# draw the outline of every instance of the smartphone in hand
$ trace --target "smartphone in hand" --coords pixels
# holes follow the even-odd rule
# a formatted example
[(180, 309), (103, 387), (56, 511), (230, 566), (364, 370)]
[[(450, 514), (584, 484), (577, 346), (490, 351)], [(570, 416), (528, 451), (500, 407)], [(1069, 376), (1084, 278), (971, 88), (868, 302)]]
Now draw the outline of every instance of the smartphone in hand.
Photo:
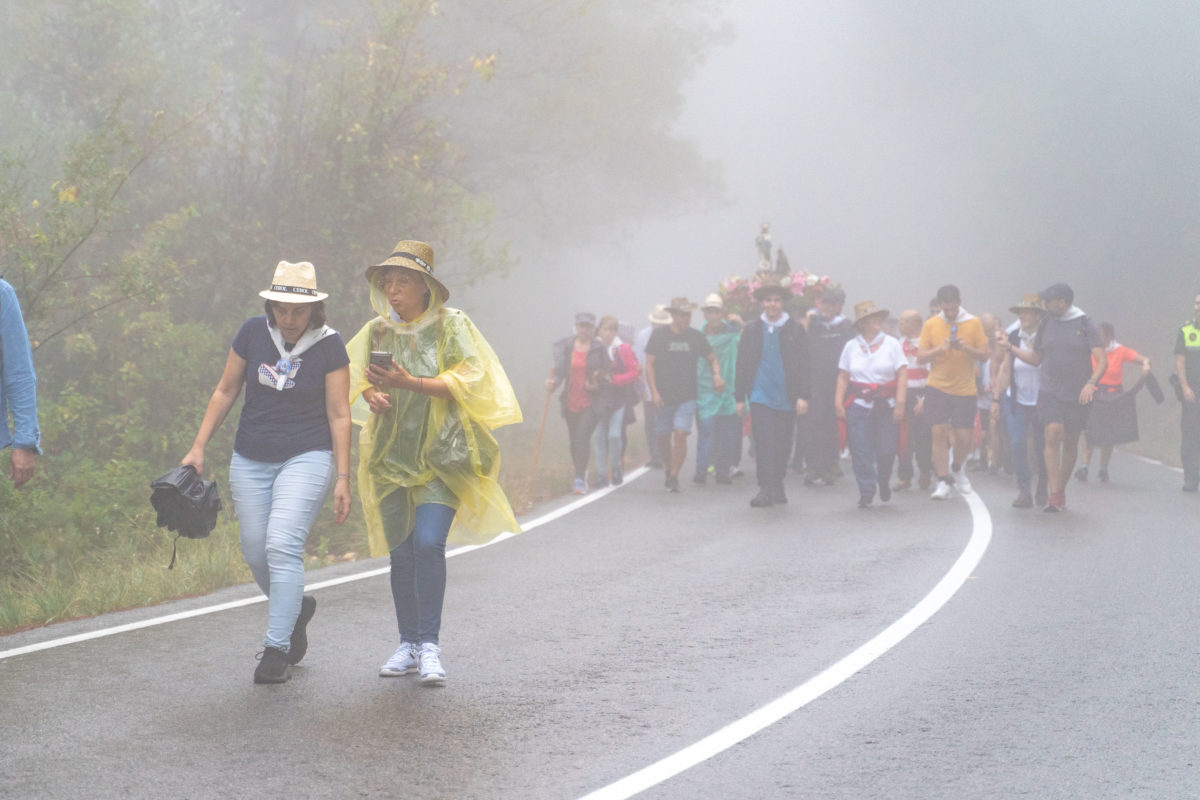
[(374, 366), (386, 371), (390, 370), (392, 365), (393, 357), (390, 352), (382, 351), (372, 351), (370, 354), (369, 365)]

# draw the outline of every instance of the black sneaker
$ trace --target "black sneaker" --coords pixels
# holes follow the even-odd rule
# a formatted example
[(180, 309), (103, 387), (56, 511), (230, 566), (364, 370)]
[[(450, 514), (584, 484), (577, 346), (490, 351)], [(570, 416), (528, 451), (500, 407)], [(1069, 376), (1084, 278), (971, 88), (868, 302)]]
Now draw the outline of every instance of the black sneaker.
[(670, 493), (680, 493), (678, 478), (668, 475), (665, 481), (665, 488)]
[(872, 509), (872, 498), (865, 496), (860, 496), (857, 506), (860, 509)]
[(306, 626), (316, 612), (316, 598), (311, 595), (303, 595), (300, 612), (290, 638), (290, 648), (287, 654), (288, 663), (293, 665), (299, 663), (305, 656), (308, 646), (306, 631)]
[(772, 493), (765, 489), (761, 489), (757, 495), (750, 500), (750, 506), (757, 508), (769, 507), (773, 504)]
[(612, 470), (612, 486), (619, 486), (623, 484), (623, 472), (621, 468), (617, 467)]
[(891, 500), (892, 492), (888, 481), (879, 482), (878, 489), (879, 495), (881, 502), (887, 502)]
[(276, 684), (288, 681), (290, 677), (290, 666), (288, 662), (288, 654), (278, 648), (267, 646), (259, 656), (260, 660), (254, 672), (254, 683), (259, 684)]
[[(1027, 492), (1020, 492), (1017, 498), (1012, 503), (1012, 507), (1017, 508), (1032, 508), (1034, 505), (1034, 499), (1030, 493), (1026, 491)], [(1044, 500), (1042, 505), (1045, 505)]]
[(1088, 468), (1086, 466), (1077, 468), (1075, 471), (1074, 476), (1078, 481), (1083, 482), (1087, 482), (1088, 478)]

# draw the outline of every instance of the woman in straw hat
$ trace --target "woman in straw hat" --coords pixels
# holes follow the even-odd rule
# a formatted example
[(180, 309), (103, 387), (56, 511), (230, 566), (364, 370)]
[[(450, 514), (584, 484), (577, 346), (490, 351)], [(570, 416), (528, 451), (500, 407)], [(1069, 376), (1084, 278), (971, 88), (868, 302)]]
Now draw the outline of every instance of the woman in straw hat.
[(434, 253), (428, 243), (401, 240), (387, 258), (366, 270), (372, 308), (377, 313), (348, 344), (353, 380), (350, 390), (355, 423), (361, 424), (358, 481), (372, 555), (391, 554), (391, 586), (400, 639), (399, 647), (380, 669), (380, 676), (390, 677), (419, 672), (422, 684), (444, 685), (446, 675), (440, 657), (439, 637), (446, 578), (445, 548), (448, 540), (463, 544), (481, 544), (506, 531), (519, 531), (509, 504), (497, 480), (500, 466), (499, 448), (489, 429), (522, 421), (521, 413), (507, 376), (487, 341), (462, 311), (445, 306), (450, 291), (434, 276)]
[(229, 478), (238, 519), (243, 556), (268, 600), (268, 626), (262, 655), (254, 674), (255, 683), (282, 683), (290, 677), (290, 665), (300, 662), (307, 650), (306, 627), (316, 608), (315, 597), (303, 594), (304, 578), (303, 549), (311, 526), (333, 481), (336, 522), (344, 522), (350, 510), (349, 461), (350, 457), (349, 360), (341, 336), (325, 323), (324, 299), (329, 295), (318, 291), (313, 264), (280, 261), (269, 289), (259, 293), (265, 300), (265, 315), (247, 319), (234, 339), (223, 374), (211, 398), (193, 445), (181, 463), (203, 473), (205, 448), (245, 386), (245, 398), (235, 438)]
[(891, 498), (890, 479), (898, 443), (898, 425), (904, 418), (907, 384), (907, 359), (898, 340), (887, 335), (881, 330), (889, 311), (877, 308), (872, 301), (864, 301), (855, 305), (855, 328), (858, 335), (844, 345), (841, 355), (835, 396), (835, 410), (839, 420), (845, 420), (853, 470), (860, 493), (859, 508), (870, 508), (877, 489), (882, 502)]

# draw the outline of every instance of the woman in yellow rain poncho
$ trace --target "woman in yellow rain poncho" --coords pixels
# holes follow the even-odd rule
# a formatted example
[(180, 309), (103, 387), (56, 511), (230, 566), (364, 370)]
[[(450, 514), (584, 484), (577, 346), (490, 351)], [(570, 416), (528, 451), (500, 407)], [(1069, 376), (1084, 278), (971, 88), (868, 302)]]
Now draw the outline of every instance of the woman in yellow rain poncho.
[(445, 543), (480, 544), (503, 532), (519, 530), (509, 504), (498, 483), (499, 449), (489, 430), (523, 419), (510, 384), (493, 350), (463, 311), (444, 306), (450, 292), (433, 275), (433, 249), (424, 242), (400, 241), (388, 258), (366, 270), (372, 306), (377, 314), (350, 342), (352, 416), (360, 428), (358, 481), (373, 556), (391, 552), (391, 583), (401, 646), (380, 669), (380, 676), (397, 676), (419, 671), (422, 683), (441, 686), (445, 681), (438, 641), (446, 578)]

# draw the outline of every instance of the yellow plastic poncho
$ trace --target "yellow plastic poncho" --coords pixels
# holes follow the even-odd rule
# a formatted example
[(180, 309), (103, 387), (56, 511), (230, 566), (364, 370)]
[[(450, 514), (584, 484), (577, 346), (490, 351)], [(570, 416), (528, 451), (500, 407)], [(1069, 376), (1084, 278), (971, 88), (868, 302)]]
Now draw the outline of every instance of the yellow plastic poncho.
[[(350, 356), (352, 420), (360, 426), (358, 484), (372, 556), (384, 555), (410, 535), (416, 506), (424, 502), (440, 502), (458, 509), (448, 537), (452, 544), (481, 544), (506, 531), (520, 532), (511, 508), (498, 480), (500, 466), (499, 447), (489, 430), (522, 421), (520, 408), (505, 372), (492, 348), (463, 311), (443, 306), (436, 286), (426, 281), (432, 299), (429, 308), (411, 324), (393, 318), (389, 301), (381, 289), (371, 284), (371, 303), (378, 316), (363, 326), (346, 347)], [(450, 401), (399, 389), (387, 389), (392, 408), (384, 414), (372, 414), (361, 394), (368, 385), (365, 376), (371, 350), (390, 351), (397, 362), (414, 376), (442, 378), (454, 398)], [(386, 537), (378, 503), (396, 490), (406, 493), (408, 519), (402, 534)]]

